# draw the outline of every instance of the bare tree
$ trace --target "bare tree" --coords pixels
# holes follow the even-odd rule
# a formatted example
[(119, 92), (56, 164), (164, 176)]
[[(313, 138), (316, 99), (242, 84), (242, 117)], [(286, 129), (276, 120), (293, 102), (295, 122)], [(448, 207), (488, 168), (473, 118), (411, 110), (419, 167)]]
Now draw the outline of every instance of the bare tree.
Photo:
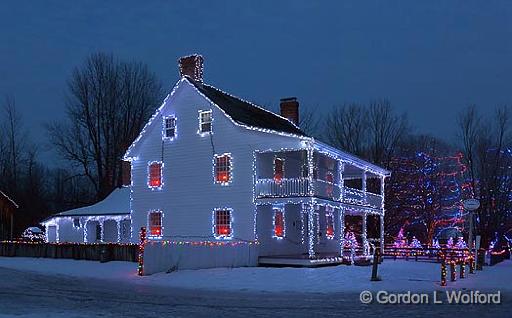
[(16, 192), (19, 179), (19, 167), (23, 158), (23, 151), (26, 141), (26, 136), (23, 130), (21, 117), (16, 108), (15, 98), (11, 96), (5, 95), (1, 111), (2, 111), (5, 117), (2, 129), (3, 131), (3, 164), (2, 174), (3, 176), (4, 182), (3, 186), (10, 188), (12, 192)]
[(369, 143), (369, 159), (373, 162), (388, 167), (390, 161), (399, 143), (408, 131), (408, 122), (406, 114), (396, 115), (394, 113), (390, 103), (388, 100), (382, 99), (370, 103), (368, 115)]
[(68, 123), (54, 123), (48, 127), (51, 140), (63, 158), (72, 163), (81, 172), (75, 176), (84, 176), (93, 184), (98, 199), (104, 198), (115, 187), (119, 185), (121, 178), (121, 168), (120, 159), (127, 148), (136, 137), (162, 97), (162, 91), (160, 83), (154, 73), (150, 72), (146, 65), (138, 62), (126, 62), (117, 60), (111, 55), (100, 53), (89, 56), (81, 67), (75, 69), (68, 83), (68, 94), (67, 103)]
[(326, 122), (326, 131), (325, 133), (327, 141), (334, 146), (364, 158), (367, 150), (366, 147), (368, 139), (366, 111), (364, 105), (353, 103), (339, 106), (333, 108), (328, 115)]
[(487, 246), (497, 232), (504, 232), (504, 225), (511, 219), (512, 200), (510, 193), (512, 189), (512, 151), (512, 133), (511, 124), (512, 118), (510, 108), (505, 106), (497, 108), (492, 118), (485, 118), (478, 113), (474, 106), (470, 106), (460, 114), (459, 119), (460, 139), (467, 159), (468, 171), (472, 186), (474, 197), (480, 200), (481, 206), (476, 212), (478, 221), (476, 227), (482, 238), (482, 245)]

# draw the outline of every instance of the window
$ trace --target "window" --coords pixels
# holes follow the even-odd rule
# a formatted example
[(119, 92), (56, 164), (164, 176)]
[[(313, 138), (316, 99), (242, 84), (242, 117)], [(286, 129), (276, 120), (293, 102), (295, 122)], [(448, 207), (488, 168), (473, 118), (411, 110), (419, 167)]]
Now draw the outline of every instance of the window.
[(231, 155), (229, 154), (223, 154), (221, 155), (216, 155), (214, 159), (215, 163), (214, 174), (215, 172), (215, 174), (214, 178), (216, 183), (227, 184), (231, 181)]
[(164, 138), (173, 140), (176, 136), (176, 117), (173, 115), (164, 118)]
[(80, 219), (78, 218), (73, 218), (73, 227), (76, 228), (80, 228)]
[(161, 237), (162, 235), (162, 213), (159, 211), (154, 211), (149, 213), (148, 218), (149, 236), (154, 237)]
[(285, 235), (285, 228), (284, 213), (283, 209), (278, 208), (274, 208), (273, 210), (274, 214), (274, 237), (280, 239), (284, 237)]
[(216, 238), (231, 238), (232, 231), (231, 228), (231, 216), (232, 210), (228, 209), (223, 209), (219, 210), (214, 210), (214, 233)]
[(329, 211), (328, 207), (326, 207), (326, 237), (329, 239), (333, 239), (334, 237), (334, 217), (333, 213)]
[(200, 111), (199, 116), (199, 132), (200, 134), (207, 133), (212, 131), (212, 110), (207, 110), (209, 111)]
[(284, 176), (284, 159), (280, 158), (275, 158), (274, 161), (274, 181), (278, 183), (280, 183), (282, 180)]
[(148, 166), (148, 187), (151, 188), (161, 188), (162, 186), (162, 173), (163, 163), (161, 162), (150, 162)]

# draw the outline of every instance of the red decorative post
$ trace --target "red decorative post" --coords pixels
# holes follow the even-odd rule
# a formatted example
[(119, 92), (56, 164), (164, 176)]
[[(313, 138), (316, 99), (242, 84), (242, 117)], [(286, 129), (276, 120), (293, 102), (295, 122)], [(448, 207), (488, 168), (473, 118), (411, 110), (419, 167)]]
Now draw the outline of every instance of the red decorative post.
[(139, 235), (140, 241), (139, 240), (138, 255), (138, 274), (139, 276), (143, 276), (144, 272), (144, 251), (146, 240), (146, 229), (145, 227), (141, 227)]

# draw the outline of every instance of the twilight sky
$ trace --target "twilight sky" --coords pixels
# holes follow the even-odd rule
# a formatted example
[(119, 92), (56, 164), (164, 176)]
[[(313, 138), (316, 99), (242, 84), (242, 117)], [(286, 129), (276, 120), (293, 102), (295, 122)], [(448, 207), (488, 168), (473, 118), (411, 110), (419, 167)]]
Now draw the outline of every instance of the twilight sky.
[[(141, 60), (157, 73), (168, 92), (178, 79), (177, 60), (179, 56), (197, 52), (205, 56), (205, 82), (254, 102), (277, 105), (280, 97), (297, 96), (303, 105), (318, 106), (323, 112), (336, 104), (347, 102), (365, 102), (378, 98), (388, 98), (398, 111), (407, 111), (417, 133), (429, 133), (451, 140), (455, 133), (454, 124), (457, 113), (467, 104), (476, 103), (482, 111), (503, 103), (512, 104), (512, 1), (409, 1), (190, 1), (3, 1), (0, 5), (0, 94), (13, 94), (34, 140), (43, 144), (47, 143), (43, 122), (63, 119), (65, 83), (73, 67), (81, 64), (86, 56), (97, 51), (111, 52), (122, 58)], [(54, 156), (48, 152), (44, 156), (50, 159)]]

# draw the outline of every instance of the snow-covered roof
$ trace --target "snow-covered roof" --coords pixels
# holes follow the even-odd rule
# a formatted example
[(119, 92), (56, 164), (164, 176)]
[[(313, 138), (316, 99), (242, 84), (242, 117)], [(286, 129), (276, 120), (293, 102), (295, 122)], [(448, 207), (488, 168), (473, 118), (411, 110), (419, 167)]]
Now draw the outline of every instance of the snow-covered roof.
[(62, 212), (51, 216), (47, 219), (58, 217), (71, 216), (87, 216), (106, 215), (130, 214), (130, 187), (122, 187), (114, 190), (108, 197), (101, 201), (93, 205), (88, 206)]
[(10, 202), (17, 208), (19, 208), (19, 206), (8, 196), (4, 193), (5, 192), (0, 191), (0, 195), (2, 195), (4, 197)]

